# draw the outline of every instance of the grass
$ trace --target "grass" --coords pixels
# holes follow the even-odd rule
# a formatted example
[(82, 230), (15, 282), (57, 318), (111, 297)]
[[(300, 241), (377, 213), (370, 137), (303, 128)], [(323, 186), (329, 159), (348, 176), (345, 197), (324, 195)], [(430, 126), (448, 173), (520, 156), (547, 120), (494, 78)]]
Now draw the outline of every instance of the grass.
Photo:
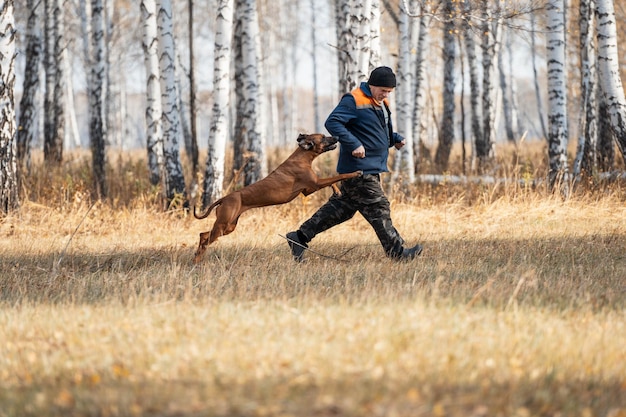
[[(59, 186), (52, 180), (52, 189), (31, 189), (40, 199), (26, 199), (20, 212), (0, 222), (0, 416), (625, 416), (626, 408), (626, 208), (618, 186), (577, 195), (565, 201), (543, 192), (463, 186), (422, 187), (407, 194), (391, 193), (394, 224), (409, 243), (424, 243), (425, 253), (416, 261), (398, 264), (385, 258), (372, 230), (359, 215), (313, 240), (305, 265), (293, 263), (283, 236), (311, 215), (328, 196), (327, 190), (282, 206), (253, 210), (244, 214), (236, 231), (210, 247), (201, 265), (191, 264), (199, 232), (209, 229), (213, 217), (200, 222), (180, 211), (164, 213), (157, 209), (153, 190), (140, 182), (121, 181), (117, 188), (133, 196), (91, 205), (85, 185), (78, 181)], [(123, 178), (139, 177), (137, 163)]]

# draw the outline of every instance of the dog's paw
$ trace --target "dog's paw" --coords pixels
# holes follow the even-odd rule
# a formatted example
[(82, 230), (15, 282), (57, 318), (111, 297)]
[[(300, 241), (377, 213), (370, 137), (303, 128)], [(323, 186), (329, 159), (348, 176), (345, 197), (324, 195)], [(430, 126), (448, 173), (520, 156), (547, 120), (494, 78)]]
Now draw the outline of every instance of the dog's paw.
[(357, 171), (356, 170), (357, 177), (362, 177), (363, 175), (363, 171), (361, 170)]

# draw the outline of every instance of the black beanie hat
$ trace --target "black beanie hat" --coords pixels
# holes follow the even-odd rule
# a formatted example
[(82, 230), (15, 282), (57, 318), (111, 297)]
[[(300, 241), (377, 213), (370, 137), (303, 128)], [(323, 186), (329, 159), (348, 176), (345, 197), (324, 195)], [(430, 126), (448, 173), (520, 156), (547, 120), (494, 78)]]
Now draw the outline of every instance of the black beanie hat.
[(381, 66), (374, 69), (371, 73), (369, 78), (368, 83), (371, 86), (394, 88), (396, 87), (396, 77), (391, 68), (385, 66)]

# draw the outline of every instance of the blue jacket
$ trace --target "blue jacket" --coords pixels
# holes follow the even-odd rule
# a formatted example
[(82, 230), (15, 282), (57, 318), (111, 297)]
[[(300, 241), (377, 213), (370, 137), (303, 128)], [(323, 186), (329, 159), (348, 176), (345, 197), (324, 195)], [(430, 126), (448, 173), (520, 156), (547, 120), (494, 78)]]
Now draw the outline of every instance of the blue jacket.
[[(337, 173), (347, 173), (362, 170), (364, 174), (377, 174), (383, 172), (388, 172), (387, 163), (390, 147), (402, 141), (403, 137), (393, 131), (392, 122), (387, 100), (385, 98), (385, 110), (375, 104), (369, 86), (366, 82), (361, 82), (360, 87), (344, 95), (336, 107), (327, 118), (325, 126), (330, 134), (339, 138), (340, 150), (337, 168)], [(351, 153), (362, 144), (365, 149), (365, 158), (354, 158)], [(388, 111), (388, 122), (385, 126), (383, 111)]]

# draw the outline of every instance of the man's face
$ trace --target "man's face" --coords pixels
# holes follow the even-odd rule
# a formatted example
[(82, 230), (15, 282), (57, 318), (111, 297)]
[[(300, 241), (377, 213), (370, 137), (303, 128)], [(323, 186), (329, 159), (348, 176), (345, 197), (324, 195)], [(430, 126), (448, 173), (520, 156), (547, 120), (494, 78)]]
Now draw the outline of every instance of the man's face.
[(371, 86), (370, 84), (370, 90), (374, 99), (379, 102), (388, 97), (391, 92), (393, 92), (394, 88), (389, 87)]

